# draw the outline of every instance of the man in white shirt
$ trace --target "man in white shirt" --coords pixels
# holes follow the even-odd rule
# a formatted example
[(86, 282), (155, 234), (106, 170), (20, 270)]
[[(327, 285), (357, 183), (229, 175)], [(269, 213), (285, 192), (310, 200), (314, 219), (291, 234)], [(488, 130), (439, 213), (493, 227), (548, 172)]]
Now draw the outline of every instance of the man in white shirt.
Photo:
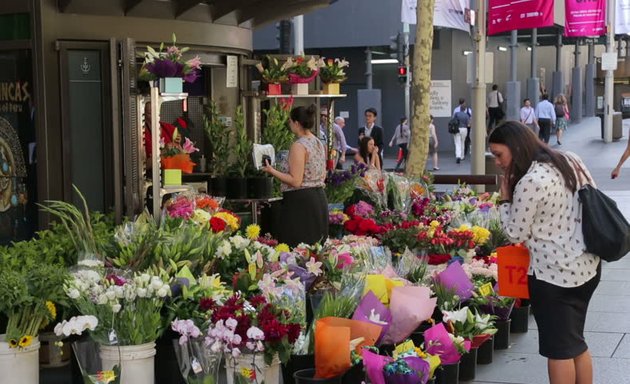
[(498, 85), (494, 84), (492, 87), (492, 91), (487, 95), (487, 100), (488, 122), (487, 128), (489, 133), (493, 129), (504, 116), (502, 108), (502, 105), (504, 101), (502, 94), (498, 90)]
[[(463, 152), (461, 158), (462, 160), (465, 155), (470, 155), (470, 147), (471, 141), (470, 137), (471, 131), (472, 111), (471, 108), (467, 107), (465, 98), (460, 98), (458, 105), (453, 111), (453, 117), (455, 117), (458, 112), (462, 112), (466, 114), (468, 118), (466, 119), (460, 119), (460, 123), (465, 120), (464, 124), (460, 125), (460, 129), (465, 127), (466, 131), (463, 147)], [(460, 157), (456, 155), (456, 157)]]
[(534, 108), (531, 106), (531, 102), (529, 98), (525, 98), (523, 102), (523, 106), (520, 110), (520, 122), (526, 125), (537, 135), (539, 134), (539, 129)]
[(535, 116), (538, 122), (539, 129), (539, 138), (546, 143), (550, 142), (549, 141), (551, 129), (552, 124), (555, 124), (556, 118), (555, 109), (552, 103), (548, 99), (548, 95), (543, 93), (542, 100), (536, 105), (535, 112)]

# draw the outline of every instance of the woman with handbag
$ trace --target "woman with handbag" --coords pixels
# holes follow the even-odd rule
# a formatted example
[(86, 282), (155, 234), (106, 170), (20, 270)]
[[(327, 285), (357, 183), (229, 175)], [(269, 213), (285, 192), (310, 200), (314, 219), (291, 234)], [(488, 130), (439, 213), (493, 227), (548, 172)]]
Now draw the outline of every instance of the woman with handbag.
[(532, 131), (519, 122), (506, 122), (495, 129), (489, 136), (489, 146), (496, 160), (496, 165), (504, 171), (500, 189), (501, 196), (500, 211), (503, 230), (513, 243), (524, 243), (530, 254), (528, 281), (531, 304), (538, 327), (539, 339), (539, 353), (548, 359), (548, 373), (551, 384), (570, 383), (589, 384), (593, 382), (592, 358), (584, 339), (584, 325), (589, 301), (601, 278), (601, 265), (599, 256), (587, 253), (582, 230), (581, 209), (577, 191), (580, 182), (574, 164), (582, 169), (586, 177), (592, 180), (582, 161), (573, 154), (564, 154), (551, 148), (538, 139)]
[(557, 140), (557, 144), (561, 146), (561, 140), (563, 132), (567, 129), (568, 125), (569, 118), (569, 114), (566, 97), (562, 94), (560, 94), (556, 97), (554, 105), (556, 117), (556, 124), (555, 124)]

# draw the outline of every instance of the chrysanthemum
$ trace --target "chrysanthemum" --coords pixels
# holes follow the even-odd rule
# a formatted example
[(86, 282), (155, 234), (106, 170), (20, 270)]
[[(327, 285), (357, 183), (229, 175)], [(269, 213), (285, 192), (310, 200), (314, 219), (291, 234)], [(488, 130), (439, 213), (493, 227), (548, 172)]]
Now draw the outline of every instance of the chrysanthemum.
[(45, 304), (49, 312), (52, 319), (55, 319), (57, 316), (57, 312), (56, 307), (54, 303), (50, 301), (46, 301), (46, 303)]
[(246, 235), (249, 239), (253, 240), (257, 239), (260, 235), (261, 229), (259, 225), (255, 224), (251, 224), (246, 227)]
[(290, 252), (290, 248), (287, 244), (283, 243), (279, 243), (275, 248), (276, 252), (280, 253), (289, 252)]

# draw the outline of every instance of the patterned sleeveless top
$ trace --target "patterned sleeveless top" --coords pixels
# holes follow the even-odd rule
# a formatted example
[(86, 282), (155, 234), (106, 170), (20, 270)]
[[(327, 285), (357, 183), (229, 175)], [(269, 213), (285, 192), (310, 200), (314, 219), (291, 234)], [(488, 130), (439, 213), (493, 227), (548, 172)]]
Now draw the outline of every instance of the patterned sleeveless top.
[[(287, 191), (318, 187), (323, 187), (326, 175), (326, 153), (323, 143), (315, 136), (303, 136), (305, 137), (298, 138), (296, 142), (299, 143), (305, 147), (307, 154), (307, 158), (304, 167), (304, 177), (301, 187), (295, 188), (283, 183), (281, 185), (281, 191)], [(288, 156), (282, 165), (282, 171), (289, 173)]]

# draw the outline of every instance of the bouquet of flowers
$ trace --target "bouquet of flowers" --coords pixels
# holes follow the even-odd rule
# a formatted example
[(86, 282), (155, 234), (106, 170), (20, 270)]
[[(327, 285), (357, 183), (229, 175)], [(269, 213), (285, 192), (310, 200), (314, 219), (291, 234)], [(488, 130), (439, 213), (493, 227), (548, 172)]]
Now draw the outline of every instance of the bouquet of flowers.
[(289, 66), (288, 70), (289, 82), (293, 84), (305, 83), (309, 83), (317, 76), (319, 69), (320, 63), (313, 57), (307, 60), (304, 56), (296, 56), (298, 57), (288, 59), (288, 64)]
[(443, 315), (443, 320), (453, 332), (455, 335), (460, 336), (467, 340), (470, 340), (472, 348), (478, 347), (491, 336), (497, 332), (492, 320), (493, 318), (490, 314), (481, 315), (477, 312), (473, 313), (466, 305), (460, 309), (453, 311), (442, 311)]
[(179, 49), (176, 45), (176, 37), (174, 33), (172, 36), (172, 45), (166, 48), (162, 42), (158, 51), (147, 45), (147, 52), (145, 55), (145, 61), (140, 72), (140, 78), (148, 81), (160, 78), (175, 77), (183, 78), (184, 82), (192, 83), (198, 78), (201, 67), (201, 61), (198, 55), (186, 62), (183, 58), (183, 54), (190, 49), (187, 47)]
[(179, 134), (177, 129), (173, 129), (171, 137), (166, 140), (161, 140), (161, 164), (163, 169), (180, 169), (185, 173), (192, 173), (195, 163), (191, 161), (190, 154), (191, 154), (200, 150), (195, 147), (193, 142), (189, 138), (185, 137), (182, 144), (182, 135)]
[(159, 312), (164, 304), (165, 298), (171, 294), (171, 289), (163, 277), (146, 273), (137, 273), (131, 277), (126, 277), (121, 273), (114, 271), (104, 274), (91, 270), (84, 269), (76, 271), (71, 279), (64, 287), (66, 293), (72, 303), (81, 314), (95, 316), (98, 320), (98, 325), (92, 333), (93, 338), (102, 345), (138, 345), (154, 341), (158, 338), (162, 330), (162, 320)]
[(285, 62), (281, 63), (277, 58), (273, 58), (269, 56), (266, 56), (267, 67), (263, 66), (262, 62), (255, 65), (257, 69), (261, 75), (263, 80), (267, 83), (282, 83), (287, 81), (289, 73), (290, 68), (294, 65), (293, 61), (289, 57)]
[(336, 59), (328, 58), (329, 59), (322, 58), (319, 63), (320, 69), (319, 75), (323, 83), (340, 83), (346, 80), (346, 74), (344, 68), (349, 67), (349, 62), (344, 59), (334, 58)]
[(37, 262), (29, 259), (11, 259), (0, 256), (0, 312), (8, 318), (5, 340), (11, 348), (25, 348), (31, 345), (39, 330), (56, 319), (57, 315), (57, 303), (65, 303), (65, 299), (62, 287), (68, 275), (64, 267)]
[(222, 356), (221, 352), (212, 352), (206, 346), (203, 334), (191, 319), (182, 320), (176, 319), (171, 324), (172, 330), (180, 334), (179, 340), (174, 340), (173, 342), (176, 355), (181, 374), (188, 384), (214, 384), (218, 383), (218, 375)]

